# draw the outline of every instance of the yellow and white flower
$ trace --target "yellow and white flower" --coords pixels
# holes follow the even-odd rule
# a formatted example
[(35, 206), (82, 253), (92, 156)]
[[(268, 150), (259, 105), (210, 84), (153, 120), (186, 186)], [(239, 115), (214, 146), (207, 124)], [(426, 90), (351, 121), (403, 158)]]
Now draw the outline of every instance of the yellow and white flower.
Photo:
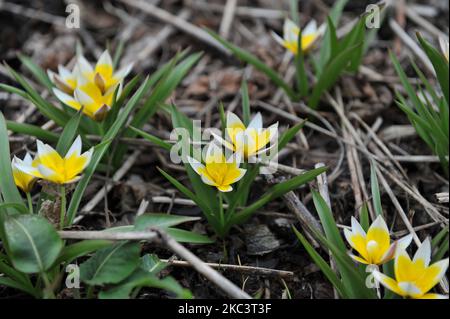
[(58, 74), (50, 70), (47, 70), (47, 73), (50, 79), (55, 85), (58, 89), (68, 94), (72, 95), (74, 91), (77, 86), (78, 79), (80, 75), (77, 64), (74, 66), (72, 71), (62, 65), (58, 65)]
[(398, 249), (396, 253), (394, 268), (395, 276), (395, 280), (377, 271), (373, 272), (374, 278), (390, 290), (401, 296), (417, 299), (447, 299), (448, 296), (428, 292), (444, 277), (449, 264), (449, 258), (434, 263), (430, 266), (431, 254), (431, 243), (428, 237), (421, 245), (416, 252), (412, 261), (404, 249)]
[(223, 139), (215, 134), (212, 135), (223, 145), (229, 149), (247, 158), (257, 155), (268, 150), (269, 148), (275, 146), (266, 147), (267, 145), (272, 143), (277, 136), (278, 130), (278, 123), (276, 123), (267, 128), (263, 128), (262, 118), (261, 113), (257, 113), (249, 123), (247, 128), (235, 113), (231, 112), (228, 112), (226, 122), (226, 140)]
[(449, 41), (441, 37), (439, 38), (439, 42), (442, 54), (443, 54), (447, 61), (448, 63), (449, 61)]
[[(41, 177), (39, 172), (37, 168), (40, 162), (36, 159), (33, 160), (32, 156), (27, 152), (23, 160), (16, 157), (14, 157), (11, 164), (12, 166), (12, 171), (15, 184), (25, 192), (27, 193), (30, 192), (36, 180)], [(23, 166), (32, 167), (34, 174), (32, 175), (24, 172), (19, 169), (18, 166)]]
[(200, 175), (202, 180), (205, 184), (213, 186), (222, 192), (229, 192), (233, 190), (232, 184), (233, 184), (240, 180), (245, 174), (247, 170), (239, 168), (240, 164), (240, 159), (238, 155), (234, 154), (227, 160), (224, 155), (221, 148), (214, 143), (210, 143), (207, 148), (203, 164), (191, 157), (187, 157), (189, 163), (195, 172)]
[(45, 144), (38, 140), (37, 143), (37, 160), (38, 162), (37, 169), (29, 162), (30, 161), (16, 164), (17, 168), (24, 173), (28, 174), (37, 178), (41, 178), (56, 184), (67, 184), (75, 182), (80, 178), (80, 175), (89, 163), (91, 159), (93, 151), (93, 148), (81, 155), (82, 145), (80, 136), (78, 136), (65, 156), (63, 157), (49, 145)]
[[(300, 28), (292, 21), (288, 19), (284, 20), (283, 33), (283, 39), (276, 33), (272, 32), (274, 39), (281, 45), (290, 51), (295, 55), (299, 54), (298, 53), (298, 37), (300, 32)], [(305, 53), (309, 51), (319, 36), (318, 28), (317, 27), (317, 23), (315, 20), (311, 20), (305, 27), (302, 31), (301, 50)]]
[(351, 222), (351, 230), (344, 228), (344, 234), (346, 239), (352, 248), (359, 253), (359, 256), (348, 254), (356, 261), (365, 264), (381, 265), (392, 259), (394, 256), (397, 248), (401, 248), (406, 249), (412, 241), (412, 235), (408, 235), (401, 239), (391, 244), (389, 230), (384, 220), (380, 214), (371, 225), (366, 233), (356, 219), (352, 215)]
[(101, 55), (96, 64), (94, 69), (82, 54), (78, 58), (78, 67), (80, 71), (81, 76), (87, 79), (91, 82), (95, 83), (102, 93), (106, 92), (119, 83), (123, 81), (125, 77), (129, 74), (134, 64), (129, 64), (116, 72), (114, 69), (113, 61), (107, 49)]
[(116, 89), (118, 85), (117, 97), (120, 96), (122, 89), (122, 84), (121, 82), (109, 88), (107, 91), (103, 92), (95, 83), (80, 76), (78, 85), (74, 92), (73, 96), (67, 94), (57, 89), (54, 89), (54, 93), (60, 101), (73, 108), (76, 110), (82, 109), (82, 112), (91, 118), (97, 121), (100, 121), (104, 119), (110, 110), (114, 102), (114, 98)]

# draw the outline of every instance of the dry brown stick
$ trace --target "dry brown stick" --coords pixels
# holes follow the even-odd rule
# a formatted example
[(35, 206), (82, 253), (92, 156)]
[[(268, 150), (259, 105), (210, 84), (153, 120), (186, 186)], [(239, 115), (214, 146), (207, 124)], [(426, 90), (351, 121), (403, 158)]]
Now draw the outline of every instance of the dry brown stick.
[[(237, 6), (235, 14), (238, 16), (254, 18), (273, 19), (282, 19), (287, 16), (287, 12), (285, 12), (278, 10), (262, 8), (252, 7)], [(210, 12), (224, 13), (224, 6), (220, 4), (213, 3), (205, 1), (189, 0), (188, 5), (197, 10), (212, 11)]]
[(228, 39), (229, 34), (233, 20), (236, 11), (237, 1), (238, 0), (227, 0), (226, 4), (224, 8), (222, 19), (219, 30), (219, 34), (223, 37), (227, 39)]
[[(204, 263), (213, 268), (220, 270), (230, 270), (246, 274), (260, 275), (263, 276), (273, 277), (290, 278), (294, 276), (294, 273), (290, 271), (279, 270), (267, 268), (250, 266), (234, 265), (230, 264), (210, 263)], [(189, 267), (191, 266), (188, 262), (179, 260), (174, 260), (166, 259), (168, 260), (161, 259), (162, 262), (166, 262), (170, 265), (182, 267)]]
[(141, 0), (119, 0), (122, 2), (139, 9), (152, 16), (179, 29), (179, 30), (188, 34), (198, 39), (228, 55), (231, 53), (225, 48), (205, 31), (202, 29), (173, 14), (166, 11), (156, 6)]
[[(346, 148), (347, 158), (347, 163), (349, 168), (350, 176), (351, 183), (355, 200), (355, 207), (361, 207), (363, 204), (363, 198), (359, 182), (355, 160), (353, 155), (352, 148), (347, 146)], [(344, 126), (342, 130), (343, 132), (343, 137), (347, 140), (353, 140), (352, 135), (348, 133), (348, 131)], [(371, 216), (372, 218), (375, 216)]]
[(196, 270), (212, 282), (229, 296), (233, 298), (244, 299), (251, 299), (251, 297), (226, 278), (206, 264), (186, 248), (177, 242), (170, 236), (162, 230), (158, 229), (149, 229), (148, 231), (134, 232), (116, 232), (94, 231), (60, 231), (58, 232), (61, 238), (66, 239), (95, 239), (116, 241), (125, 240), (143, 240), (160, 243), (168, 248), (177, 255), (185, 260)]
[(158, 230), (161, 239), (161, 243), (170, 249), (176, 254), (180, 257), (188, 262), (195, 269), (204, 276), (208, 279), (215, 284), (232, 298), (243, 299), (252, 299), (248, 294), (239, 288), (234, 284), (215, 270), (206, 264), (195, 255), (184, 247), (162, 230)]
[(431, 71), (431, 74), (435, 74), (434, 68), (433, 67), (430, 61), (426, 55), (423, 51), (418, 45), (415, 40), (412, 39), (404, 30), (394, 19), (390, 19), (389, 24), (391, 28), (397, 35), (409, 48), (424, 64), (427, 68), (430, 73)]
[(448, 203), (449, 201), (449, 192), (443, 192), (441, 193), (436, 193), (435, 195), (439, 203)]

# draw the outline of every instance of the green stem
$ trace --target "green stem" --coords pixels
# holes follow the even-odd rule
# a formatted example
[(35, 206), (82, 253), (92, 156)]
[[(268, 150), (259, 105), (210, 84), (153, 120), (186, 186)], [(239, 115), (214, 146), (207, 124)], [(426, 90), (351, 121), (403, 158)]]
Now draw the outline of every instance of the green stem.
[(65, 225), (66, 205), (66, 190), (64, 185), (61, 185), (60, 187), (61, 203), (60, 222), (60, 227), (61, 231), (64, 227)]
[(224, 231), (225, 225), (225, 219), (223, 205), (223, 196), (221, 191), (220, 190), (218, 194), (219, 200), (219, 212), (220, 222), (222, 230), (223, 231)]
[(45, 272), (42, 272), (41, 275), (45, 285), (44, 292), (44, 298), (47, 299), (54, 299), (56, 298), (53, 291), (52, 286)]
[(32, 214), (34, 213), (33, 208), (32, 198), (30, 192), (26, 192), (27, 201), (28, 203), (29, 213)]

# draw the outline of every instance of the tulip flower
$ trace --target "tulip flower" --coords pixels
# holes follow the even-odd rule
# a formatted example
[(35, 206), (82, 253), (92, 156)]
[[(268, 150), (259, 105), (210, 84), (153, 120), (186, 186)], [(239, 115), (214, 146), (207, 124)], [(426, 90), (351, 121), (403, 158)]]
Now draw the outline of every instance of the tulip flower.
[(58, 65), (58, 74), (57, 74), (50, 70), (47, 70), (47, 73), (50, 79), (55, 85), (59, 89), (67, 94), (72, 95), (77, 85), (79, 74), (78, 66), (76, 64), (72, 71), (61, 65)]
[(95, 83), (98, 88), (104, 93), (114, 87), (124, 79), (130, 72), (133, 66), (132, 64), (128, 64), (128, 65), (115, 72), (111, 56), (107, 49), (101, 55), (96, 64), (94, 69), (91, 65), (82, 54), (78, 59), (78, 65), (80, 72), (80, 74), (91, 82)]
[(345, 238), (353, 249), (358, 252), (360, 256), (350, 254), (348, 255), (356, 261), (364, 264), (381, 265), (394, 258), (396, 247), (406, 249), (412, 241), (412, 235), (406, 236), (398, 241), (391, 244), (390, 239), (389, 230), (384, 220), (380, 214), (369, 228), (367, 234), (366, 233), (358, 222), (353, 216), (351, 219), (351, 230), (345, 228), (344, 231)]
[(233, 151), (244, 156), (245, 158), (249, 158), (263, 152), (267, 151), (270, 148), (263, 148), (267, 145), (277, 136), (278, 128), (278, 123), (273, 124), (269, 128), (265, 129), (262, 126), (262, 117), (260, 112), (256, 114), (247, 127), (243, 123), (236, 114), (228, 111), (226, 123), (226, 140), (224, 140), (219, 136), (213, 134), (216, 139), (224, 146)]
[(240, 180), (245, 174), (247, 170), (239, 168), (240, 162), (239, 156), (232, 155), (227, 161), (224, 155), (221, 148), (213, 143), (210, 143), (207, 149), (204, 164), (188, 156), (188, 161), (195, 172), (200, 175), (203, 182), (208, 185), (214, 186), (221, 192), (229, 192), (233, 190), (232, 184), (233, 184)]
[[(23, 160), (16, 157), (14, 157), (11, 164), (12, 168), (13, 176), (15, 184), (26, 193), (30, 192), (36, 180), (41, 176), (37, 168), (40, 162), (36, 159), (34, 160), (28, 152), (26, 154)], [(32, 167), (34, 171), (34, 174), (29, 174), (22, 171), (17, 167), (24, 166)]]
[[(276, 33), (272, 32), (274, 39), (281, 45), (290, 51), (295, 55), (299, 54), (298, 53), (298, 38), (300, 29), (292, 20), (286, 19), (284, 23), (283, 30), (283, 39)], [(315, 20), (311, 20), (302, 31), (301, 50), (306, 53), (310, 50), (317, 39), (319, 34), (317, 26), (317, 22)]]
[(55, 150), (50, 146), (38, 140), (37, 143), (37, 158), (38, 162), (37, 169), (29, 161), (27, 162), (17, 163), (16, 166), (19, 170), (26, 174), (49, 181), (56, 184), (62, 185), (76, 182), (80, 177), (80, 175), (89, 163), (91, 159), (93, 148), (81, 155), (82, 145), (80, 136), (78, 136), (65, 156), (64, 158)]
[(95, 83), (81, 77), (78, 85), (74, 92), (74, 96), (71, 96), (57, 89), (53, 90), (58, 99), (67, 105), (77, 110), (82, 109), (82, 112), (94, 120), (99, 121), (104, 119), (113, 105), (116, 87), (118, 87), (117, 97), (120, 96), (123, 84), (119, 83), (111, 87), (104, 93)]
[(395, 280), (377, 271), (373, 272), (374, 278), (388, 289), (401, 296), (416, 299), (446, 299), (448, 296), (428, 292), (444, 277), (449, 264), (449, 258), (434, 263), (430, 266), (431, 254), (431, 243), (428, 237), (419, 247), (412, 260), (404, 249), (397, 249), (394, 265)]

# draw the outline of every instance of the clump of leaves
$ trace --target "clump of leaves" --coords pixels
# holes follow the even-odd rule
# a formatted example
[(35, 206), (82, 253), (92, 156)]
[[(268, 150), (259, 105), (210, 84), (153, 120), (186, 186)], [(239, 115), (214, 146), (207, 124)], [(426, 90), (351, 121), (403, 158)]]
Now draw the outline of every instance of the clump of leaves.
[(438, 156), (446, 175), (448, 176), (449, 154), (449, 64), (444, 54), (440, 52), (418, 34), (417, 37), (422, 48), (432, 63), (440, 89), (440, 91), (432, 85), (414, 61), (411, 60), (411, 64), (420, 80), (420, 86), (414, 87), (410, 82), (406, 74), (395, 55), (391, 51), (390, 56), (398, 75), (407, 94), (407, 99), (397, 91), (397, 104), (403, 112), (407, 115), (409, 120), (414, 127), (417, 133), (428, 146), (434, 154)]
[[(322, 42), (320, 51), (317, 57), (301, 49), (295, 50), (296, 84), (292, 86), (284, 80), (282, 76), (251, 53), (241, 48), (222, 38), (211, 30), (207, 30), (212, 36), (241, 60), (250, 64), (260, 71), (266, 74), (271, 80), (274, 83), (286, 93), (292, 101), (297, 101), (304, 97), (307, 101), (308, 105), (312, 108), (316, 108), (319, 103), (322, 96), (328, 90), (337, 82), (341, 75), (347, 72), (353, 73), (357, 71), (361, 63), (363, 55), (367, 47), (368, 32), (366, 30), (366, 21), (371, 20), (376, 12), (364, 13), (349, 32), (340, 39), (338, 38), (336, 28), (343, 10), (348, 0), (341, 0), (336, 2), (331, 13), (327, 18), (327, 28)], [(313, 67), (315, 81), (313, 85), (309, 85), (310, 81), (307, 76), (307, 60), (310, 60)], [(302, 39), (302, 31), (299, 29), (296, 47), (301, 48), (304, 42)], [(295, 15), (293, 18), (298, 24), (299, 19), (295, 9), (293, 11)], [(378, 7), (383, 8), (382, 3)]]

